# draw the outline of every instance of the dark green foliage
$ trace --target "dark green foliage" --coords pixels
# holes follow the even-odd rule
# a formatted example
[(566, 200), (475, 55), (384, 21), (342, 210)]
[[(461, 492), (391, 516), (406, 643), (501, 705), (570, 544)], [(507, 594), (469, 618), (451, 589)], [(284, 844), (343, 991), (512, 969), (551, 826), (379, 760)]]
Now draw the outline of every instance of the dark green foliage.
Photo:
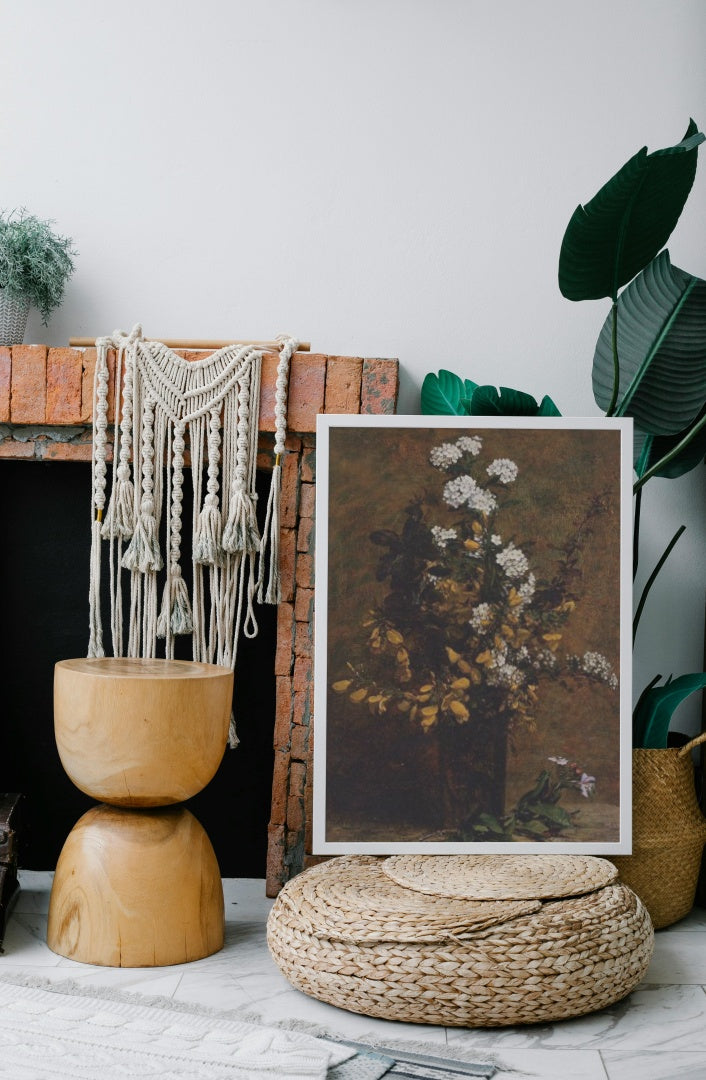
[(571, 218), (562, 242), (559, 264), (559, 287), (564, 296), (572, 300), (598, 299), (608, 297), (615, 300), (619, 289), (636, 275), (663, 247), (674, 229), (693, 184), (697, 163), (697, 148), (705, 138), (691, 119), (683, 140), (674, 146), (649, 154), (645, 146), (627, 162), (598, 192), (585, 206), (578, 206)]

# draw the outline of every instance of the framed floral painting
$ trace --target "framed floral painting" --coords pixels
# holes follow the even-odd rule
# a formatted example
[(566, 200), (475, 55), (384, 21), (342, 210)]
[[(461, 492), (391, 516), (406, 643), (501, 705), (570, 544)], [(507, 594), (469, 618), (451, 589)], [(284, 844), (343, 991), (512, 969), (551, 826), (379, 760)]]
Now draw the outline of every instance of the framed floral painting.
[(541, 852), (626, 853), (630, 851), (631, 572), (632, 433), (630, 420), (319, 415), (317, 444), (315, 726), (313, 851), (321, 854), (368, 853)]

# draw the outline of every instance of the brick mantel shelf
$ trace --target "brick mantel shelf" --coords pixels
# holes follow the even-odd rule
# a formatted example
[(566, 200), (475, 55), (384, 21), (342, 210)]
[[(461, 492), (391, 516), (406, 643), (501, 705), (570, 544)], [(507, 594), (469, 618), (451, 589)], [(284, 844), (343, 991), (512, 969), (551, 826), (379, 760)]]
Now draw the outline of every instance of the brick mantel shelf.
[[(285, 881), (317, 859), (311, 853), (313, 714), (313, 666), (315, 429), (317, 413), (395, 413), (398, 387), (398, 362), (394, 359), (368, 359), (299, 352), (292, 358), (289, 389), (287, 453), (283, 462), (281, 528), (282, 601), (278, 608), (275, 666), (276, 696), (273, 785), (267, 861), (267, 895), (275, 896)], [(0, 458), (33, 460), (84, 461), (91, 460), (93, 379), (97, 350), (25, 345), (0, 348)], [(277, 353), (263, 354), (258, 466), (271, 468)], [(187, 359), (198, 359), (208, 354), (204, 351), (174, 350)], [(109, 428), (108, 459), (112, 460), (112, 432)], [(109, 352), (109, 364), (114, 372), (114, 354)]]

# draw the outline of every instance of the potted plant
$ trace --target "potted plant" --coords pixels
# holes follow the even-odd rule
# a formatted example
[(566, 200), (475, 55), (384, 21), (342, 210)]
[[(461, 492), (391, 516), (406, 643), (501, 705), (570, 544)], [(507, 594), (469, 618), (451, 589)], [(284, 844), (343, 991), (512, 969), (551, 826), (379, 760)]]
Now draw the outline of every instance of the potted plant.
[[(650, 154), (644, 146), (587, 203), (574, 210), (563, 239), (559, 262), (559, 290), (570, 300), (610, 298), (612, 307), (599, 335), (593, 362), (594, 399), (607, 416), (631, 416), (634, 422), (635, 516), (633, 568), (637, 570), (642, 487), (654, 476), (677, 478), (699, 465), (706, 455), (706, 281), (673, 265), (665, 245), (678, 220), (694, 181), (698, 148), (705, 138), (692, 119), (681, 142)], [(633, 714), (633, 765), (635, 794), (634, 855), (618, 859), (622, 876), (644, 899), (656, 925), (664, 926), (685, 915), (692, 905), (706, 828), (694, 795), (691, 762), (687, 747), (668, 749), (668, 733), (674, 710), (688, 695), (706, 687), (706, 673), (698, 672), (667, 678), (657, 675), (643, 690)], [(422, 413), (554, 415), (555, 404), (546, 396), (541, 403), (515, 390), (481, 386), (445, 371), (426, 376), (422, 390)], [(685, 528), (680, 526), (666, 545), (639, 598), (633, 624), (633, 640), (652, 584)], [(657, 883), (657, 892), (645, 899), (646, 882)]]
[(66, 283), (74, 269), (72, 239), (55, 234), (52, 228), (53, 222), (40, 219), (21, 210), (0, 214), (0, 345), (20, 344), (23, 339), (30, 306), (35, 306), (39, 311), (45, 326), (53, 310), (61, 304)]

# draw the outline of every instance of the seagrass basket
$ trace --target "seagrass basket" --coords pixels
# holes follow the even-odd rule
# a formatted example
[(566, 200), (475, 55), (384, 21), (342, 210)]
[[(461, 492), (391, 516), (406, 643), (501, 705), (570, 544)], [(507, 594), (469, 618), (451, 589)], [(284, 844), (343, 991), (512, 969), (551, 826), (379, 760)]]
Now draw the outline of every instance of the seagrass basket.
[[(342, 856), (303, 872), (285, 885), (269, 914), (267, 935), (270, 952), (282, 972), (296, 988), (320, 1000), (357, 1013), (394, 1020), (450, 1026), (494, 1026), (537, 1023), (578, 1016), (605, 1007), (626, 996), (643, 977), (651, 957), (654, 935), (648, 914), (637, 895), (616, 880), (615, 868), (597, 858), (599, 887), (579, 875), (578, 894), (555, 899), (527, 896), (527, 887), (512, 888), (484, 890), (484, 899), (460, 895), (456, 885), (450, 897), (402, 886), (385, 871), (386, 860), (370, 856)], [(558, 861), (572, 856), (507, 856), (509, 858)], [(492, 879), (494, 856), (476, 856), (486, 861), (485, 876)], [(562, 892), (571, 891), (572, 863), (568, 863)], [(450, 868), (457, 856), (447, 856)]]
[(618, 869), (620, 880), (641, 897), (656, 929), (666, 927), (686, 916), (693, 906), (706, 833), (706, 822), (699, 808), (695, 791), (691, 750), (706, 740), (705, 732), (681, 748), (651, 749), (634, 749), (632, 755), (633, 783), (633, 848), (631, 856), (616, 856), (611, 860)]

